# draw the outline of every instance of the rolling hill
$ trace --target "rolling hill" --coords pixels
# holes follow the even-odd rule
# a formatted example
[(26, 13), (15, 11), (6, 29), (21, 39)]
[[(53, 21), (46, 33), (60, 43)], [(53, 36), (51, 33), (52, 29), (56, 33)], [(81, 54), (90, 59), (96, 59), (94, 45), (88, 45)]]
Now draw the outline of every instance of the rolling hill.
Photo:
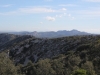
[[(100, 75), (100, 69), (99, 71), (100, 65), (99, 67), (100, 55), (100, 35), (85, 35), (71, 36), (55, 38), (37, 38), (32, 36), (26, 35), (22, 35), (24, 36), (19, 36), (15, 38), (10, 40), (2, 45), (0, 48), (1, 52), (0, 55), (3, 55), (2, 52), (7, 54), (7, 56), (5, 56), (5, 62), (8, 55), (8, 59), (9, 59), (16, 65), (15, 68), (17, 69), (18, 73), (20, 73), (24, 75), (70, 75), (76, 71), (86, 70), (87, 75)], [(19, 64), (22, 64), (22, 66), (20, 65), (19, 67)]]

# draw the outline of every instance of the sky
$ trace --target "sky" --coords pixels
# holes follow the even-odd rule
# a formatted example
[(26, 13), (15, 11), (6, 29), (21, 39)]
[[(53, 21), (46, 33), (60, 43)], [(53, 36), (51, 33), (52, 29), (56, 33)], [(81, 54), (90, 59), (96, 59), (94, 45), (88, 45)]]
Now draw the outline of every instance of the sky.
[(91, 33), (96, 33), (100, 34), (100, 0), (0, 0), (0, 31), (34, 31), (50, 31), (67, 30), (71, 30), (76, 29), (80, 31), (83, 31)]

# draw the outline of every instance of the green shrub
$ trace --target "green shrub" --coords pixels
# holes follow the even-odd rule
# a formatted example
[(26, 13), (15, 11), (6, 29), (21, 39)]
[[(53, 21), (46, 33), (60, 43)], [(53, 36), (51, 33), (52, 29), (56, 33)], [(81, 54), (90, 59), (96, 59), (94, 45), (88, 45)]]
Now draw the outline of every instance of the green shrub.
[(80, 69), (76, 70), (70, 75), (88, 75), (86, 74), (87, 72), (87, 71), (83, 69)]

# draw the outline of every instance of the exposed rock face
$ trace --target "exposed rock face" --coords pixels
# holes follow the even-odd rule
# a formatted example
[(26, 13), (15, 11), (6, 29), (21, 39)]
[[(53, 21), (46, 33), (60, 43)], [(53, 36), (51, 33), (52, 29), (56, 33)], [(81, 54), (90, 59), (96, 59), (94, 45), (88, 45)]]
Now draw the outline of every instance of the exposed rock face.
[(92, 38), (94, 41), (95, 39), (96, 41), (95, 36), (80, 36), (80, 37), (75, 36), (73, 37), (67, 37), (59, 38), (51, 39), (47, 39), (31, 38), (26, 40), (22, 42), (17, 44), (14, 46), (10, 48), (9, 47), (10, 53), (10, 58), (11, 56), (16, 64), (19, 63), (26, 65), (30, 59), (32, 62), (37, 62), (39, 58), (40, 59), (51, 58), (60, 54), (66, 54), (67, 51), (72, 50), (77, 50), (75, 49), (79, 47), (79, 45), (83, 44), (82, 43), (84, 44), (88, 42), (88, 43), (92, 41), (92, 40), (88, 40)]

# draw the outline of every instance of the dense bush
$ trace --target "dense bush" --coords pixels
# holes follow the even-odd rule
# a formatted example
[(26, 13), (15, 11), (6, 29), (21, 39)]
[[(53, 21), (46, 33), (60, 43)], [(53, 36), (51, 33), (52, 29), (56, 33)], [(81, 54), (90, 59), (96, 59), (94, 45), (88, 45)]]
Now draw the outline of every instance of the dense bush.
[(71, 75), (87, 75), (86, 71), (87, 73), (87, 71), (83, 69), (77, 69), (79, 70), (75, 70)]
[(17, 69), (16, 68), (10, 59), (8, 58), (7, 54), (3, 53), (0, 53), (0, 75), (17, 75)]

